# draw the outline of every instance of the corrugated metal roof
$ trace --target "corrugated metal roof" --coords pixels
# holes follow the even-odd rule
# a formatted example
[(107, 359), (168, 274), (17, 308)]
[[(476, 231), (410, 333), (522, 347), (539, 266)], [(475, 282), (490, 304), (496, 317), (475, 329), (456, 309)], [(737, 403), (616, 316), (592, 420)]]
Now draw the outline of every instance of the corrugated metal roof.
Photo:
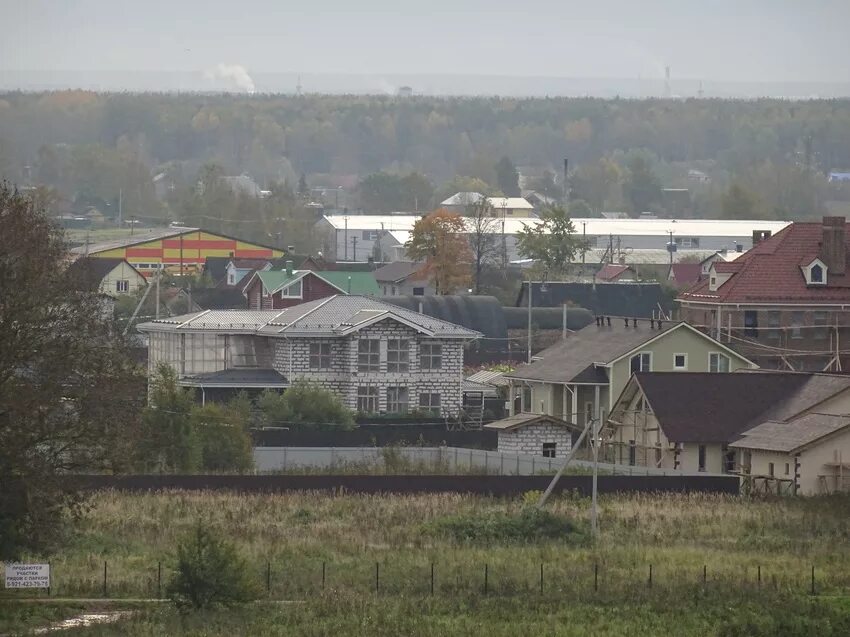
[(394, 317), (432, 334), (437, 338), (478, 338), (480, 333), (451, 323), (364, 296), (335, 295), (331, 297), (297, 305), (283, 310), (215, 310), (190, 314), (144, 323), (138, 326), (139, 331), (153, 331), (196, 330), (218, 332), (250, 332), (269, 335), (290, 335), (311, 334), (323, 336), (336, 336), (373, 317), (385, 315), (389, 318)]
[(511, 209), (521, 209), (532, 210), (534, 206), (525, 199), (521, 197), (488, 197), (487, 200), (491, 207), (498, 210), (502, 208)]
[(535, 424), (542, 423), (565, 427), (574, 428), (572, 425), (558, 418), (549, 415), (541, 414), (522, 413), (486, 424), (483, 428), (502, 431), (507, 431)]
[[(749, 238), (754, 230), (769, 230), (774, 234), (789, 225), (788, 221), (743, 220), (673, 219), (616, 219), (594, 218), (572, 218), (577, 233), (585, 232), (591, 236), (603, 236), (611, 234), (618, 236), (667, 236), (671, 230), (674, 236), (691, 237), (733, 237)], [(346, 226), (346, 216), (348, 230), (361, 230), (412, 231), (414, 224), (424, 215), (325, 215), (324, 219), (336, 229), (343, 230)], [(506, 234), (516, 234), (527, 225), (535, 226), (541, 222), (538, 218), (508, 218), (504, 220)], [(494, 233), (502, 233), (501, 223), (495, 224)], [(467, 224), (471, 226), (471, 220), (466, 219)]]
[(441, 205), (446, 206), (463, 206), (477, 203), (485, 197), (481, 193), (475, 192), (458, 192), (441, 202)]
[(809, 414), (788, 422), (768, 421), (760, 424), (744, 432), (740, 439), (730, 444), (731, 447), (769, 451), (792, 452), (840, 430), (850, 426), (850, 417), (843, 415)]
[(488, 370), (481, 370), (467, 377), (466, 380), (471, 382), (496, 386), (508, 386), (508, 381), (504, 377), (504, 372)]
[(76, 254), (92, 254), (114, 249), (136, 245), (141, 243), (179, 236), (191, 232), (199, 231), (199, 228), (180, 227), (178, 228), (163, 228), (139, 229), (132, 236), (86, 245), (76, 247), (70, 251)]

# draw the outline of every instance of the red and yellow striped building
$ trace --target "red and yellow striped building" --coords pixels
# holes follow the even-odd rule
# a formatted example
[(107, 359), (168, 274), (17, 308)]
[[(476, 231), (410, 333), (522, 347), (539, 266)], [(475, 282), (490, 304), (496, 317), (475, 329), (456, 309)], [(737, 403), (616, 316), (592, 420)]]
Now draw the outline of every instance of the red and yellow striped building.
[(208, 257), (261, 258), (275, 258), (283, 256), (284, 252), (278, 249), (195, 228), (145, 229), (130, 237), (74, 248), (73, 252), (80, 255), (86, 254), (91, 257), (124, 258), (144, 275), (148, 276), (161, 268), (174, 273), (188, 273), (200, 271)]

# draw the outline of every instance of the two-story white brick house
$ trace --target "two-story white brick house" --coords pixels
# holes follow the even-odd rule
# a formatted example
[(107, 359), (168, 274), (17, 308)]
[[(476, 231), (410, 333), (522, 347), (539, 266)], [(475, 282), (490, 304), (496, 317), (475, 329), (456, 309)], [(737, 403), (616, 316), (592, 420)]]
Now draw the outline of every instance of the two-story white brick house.
[(164, 362), (174, 367), (183, 386), (199, 388), (202, 401), (220, 392), (269, 388), (284, 389), (298, 379), (314, 382), (337, 393), (348, 407), (364, 413), (403, 413), (418, 410), (438, 416), (455, 416), (462, 407), (463, 344), (480, 336), (476, 331), (366, 297), (339, 295), (279, 310), (246, 311), (242, 310), (207, 311), (145, 323), (138, 328), (149, 336), (149, 370)]

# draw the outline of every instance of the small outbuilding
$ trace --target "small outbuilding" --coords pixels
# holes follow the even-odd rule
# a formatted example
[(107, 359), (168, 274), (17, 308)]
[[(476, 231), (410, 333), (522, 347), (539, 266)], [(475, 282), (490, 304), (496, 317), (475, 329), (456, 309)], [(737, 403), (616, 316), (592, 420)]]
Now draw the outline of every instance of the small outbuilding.
[(522, 413), (483, 425), (485, 429), (495, 430), (498, 434), (498, 444), (497, 448), (499, 452), (540, 456), (552, 458), (565, 458), (571, 449), (571, 431), (575, 428), (565, 421), (555, 417), (543, 414)]

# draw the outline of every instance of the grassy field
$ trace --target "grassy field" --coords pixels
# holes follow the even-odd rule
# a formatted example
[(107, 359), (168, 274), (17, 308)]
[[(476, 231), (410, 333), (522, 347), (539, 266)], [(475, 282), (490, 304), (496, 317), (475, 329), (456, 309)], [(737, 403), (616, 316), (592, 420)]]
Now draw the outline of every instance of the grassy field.
[[(169, 578), (176, 542), (198, 522), (221, 530), (239, 545), (268, 597), (285, 603), (265, 603), (242, 612), (206, 614), (205, 619), (180, 617), (169, 606), (158, 612), (142, 612), (118, 626), (101, 626), (65, 634), (220, 634), (317, 635), (326, 634), (509, 635), (529, 633), (568, 635), (697, 635), (850, 634), (850, 610), (843, 599), (849, 588), (850, 499), (842, 497), (756, 501), (716, 496), (622, 496), (601, 498), (599, 542), (589, 540), (586, 525), (589, 501), (565, 496), (552, 501), (551, 511), (574, 520), (579, 528), (571, 538), (530, 543), (503, 541), (497, 536), (471, 542), (440, 534), (440, 521), (455, 515), (470, 521), (502, 513), (517, 514), (536, 496), (503, 500), (452, 494), (409, 496), (370, 496), (299, 493), (268, 495), (177, 493), (126, 495), (106, 492), (96, 496), (65, 551), (50, 557), (54, 574), (54, 594), (63, 597), (101, 596), (103, 589), (103, 563), (108, 563), (107, 594), (111, 597), (156, 597), (158, 565), (162, 562), (163, 584)], [(817, 597), (810, 596), (811, 566), (815, 566)], [(433, 597), (431, 593), (431, 564), (435, 573)]]

